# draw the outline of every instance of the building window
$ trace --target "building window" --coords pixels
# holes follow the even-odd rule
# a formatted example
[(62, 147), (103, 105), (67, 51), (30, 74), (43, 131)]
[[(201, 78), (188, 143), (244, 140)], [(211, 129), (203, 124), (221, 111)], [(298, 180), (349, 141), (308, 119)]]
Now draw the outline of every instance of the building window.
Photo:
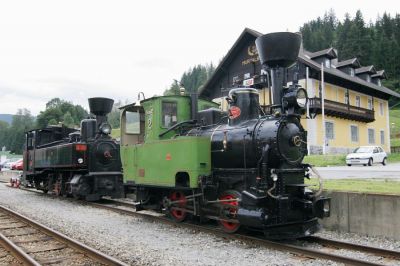
[(379, 78), (377, 81), (377, 85), (379, 86), (383, 85), (381, 83), (381, 80)]
[(382, 102), (380, 103), (379, 104), (380, 115), (383, 116), (384, 114), (384, 106)]
[(381, 145), (384, 145), (385, 143), (385, 133), (383, 129), (382, 131), (381, 129), (380, 134)]
[(354, 68), (350, 68), (350, 74), (353, 78), (355, 74), (355, 72)]
[(368, 140), (369, 144), (375, 144), (375, 130), (373, 129), (368, 129)]
[(368, 109), (372, 110), (373, 108), (373, 104), (372, 97), (368, 97)]
[(325, 66), (326, 68), (330, 68), (331, 66), (331, 61), (329, 59), (325, 59)]
[(335, 139), (334, 138), (334, 123), (332, 122), (325, 122), (325, 131), (326, 139), (331, 140)]
[(351, 141), (354, 142), (358, 142), (359, 140), (359, 135), (358, 126), (352, 125), (350, 126), (351, 132)]
[(347, 90), (345, 93), (344, 100), (345, 104), (349, 104), (349, 94)]
[(361, 100), (360, 96), (356, 96), (355, 101), (355, 106), (360, 107), (361, 105)]

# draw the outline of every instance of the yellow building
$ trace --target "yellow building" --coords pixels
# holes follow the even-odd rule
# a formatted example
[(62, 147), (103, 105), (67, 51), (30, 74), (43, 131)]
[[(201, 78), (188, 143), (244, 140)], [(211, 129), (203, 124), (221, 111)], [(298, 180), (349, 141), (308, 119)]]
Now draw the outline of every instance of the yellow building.
[[(381, 80), (387, 77), (383, 70), (378, 71), (372, 66), (361, 66), (358, 60), (354, 58), (339, 62), (337, 50), (331, 48), (313, 53), (301, 49), (296, 65), (290, 68), (287, 73), (283, 73), (289, 84), (296, 71), (300, 84), (307, 90), (309, 99), (307, 113), (302, 120), (302, 124), (308, 132), (308, 143), (309, 153), (346, 153), (358, 146), (369, 145), (380, 145), (385, 151), (390, 152), (390, 145), (389, 112), (388, 100), (391, 96), (400, 98), (399, 94), (381, 85)], [(220, 103), (223, 110), (227, 109), (225, 98), (230, 88), (237, 86), (251, 86), (260, 90), (260, 103), (267, 111), (270, 104), (270, 91), (265, 85), (259, 60), (254, 41), (263, 34), (250, 29), (245, 29), (218, 67), (213, 75), (200, 91), (200, 97), (208, 98)]]

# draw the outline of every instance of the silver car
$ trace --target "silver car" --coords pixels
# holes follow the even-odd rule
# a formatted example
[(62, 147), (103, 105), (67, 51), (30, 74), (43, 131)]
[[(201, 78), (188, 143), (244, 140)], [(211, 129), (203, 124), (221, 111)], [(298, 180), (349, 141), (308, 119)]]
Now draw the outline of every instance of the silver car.
[(349, 166), (356, 164), (361, 164), (365, 166), (367, 165), (371, 167), (373, 163), (380, 163), (384, 165), (388, 164), (387, 163), (387, 155), (385, 151), (379, 146), (361, 146), (354, 150), (354, 152), (347, 155), (346, 158), (346, 164)]

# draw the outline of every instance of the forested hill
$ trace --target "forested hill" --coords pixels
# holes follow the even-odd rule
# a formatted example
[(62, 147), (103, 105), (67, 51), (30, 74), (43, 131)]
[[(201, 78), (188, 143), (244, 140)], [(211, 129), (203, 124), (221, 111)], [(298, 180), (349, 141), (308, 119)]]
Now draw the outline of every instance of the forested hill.
[[(335, 16), (333, 9), (323, 16), (304, 24), (300, 29), (303, 36), (303, 44), (305, 49), (313, 52), (331, 47), (338, 49), (339, 61), (345, 60), (350, 58), (357, 57), (362, 65), (369, 65), (373, 64), (377, 70), (384, 69), (389, 79), (382, 83), (387, 87), (400, 93), (400, 14), (397, 14), (393, 17), (385, 13), (374, 21), (365, 22), (361, 11), (357, 11), (354, 18), (347, 13), (342, 21)], [(392, 104), (399, 101), (399, 99), (392, 99)]]

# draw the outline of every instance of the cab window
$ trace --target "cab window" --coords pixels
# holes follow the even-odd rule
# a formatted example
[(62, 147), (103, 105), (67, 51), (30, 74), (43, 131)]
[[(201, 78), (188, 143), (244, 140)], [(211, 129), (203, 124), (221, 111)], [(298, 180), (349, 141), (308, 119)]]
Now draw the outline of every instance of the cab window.
[(34, 132), (31, 132), (27, 133), (27, 141), (26, 146), (27, 150), (32, 150), (34, 147), (34, 141), (35, 143), (34, 139), (35, 135)]
[(126, 113), (126, 117), (125, 132), (128, 134), (140, 134), (140, 116), (139, 112), (133, 112), (127, 111)]
[(176, 124), (177, 122), (177, 103), (175, 102), (162, 102), (162, 126), (166, 128), (168, 128)]

